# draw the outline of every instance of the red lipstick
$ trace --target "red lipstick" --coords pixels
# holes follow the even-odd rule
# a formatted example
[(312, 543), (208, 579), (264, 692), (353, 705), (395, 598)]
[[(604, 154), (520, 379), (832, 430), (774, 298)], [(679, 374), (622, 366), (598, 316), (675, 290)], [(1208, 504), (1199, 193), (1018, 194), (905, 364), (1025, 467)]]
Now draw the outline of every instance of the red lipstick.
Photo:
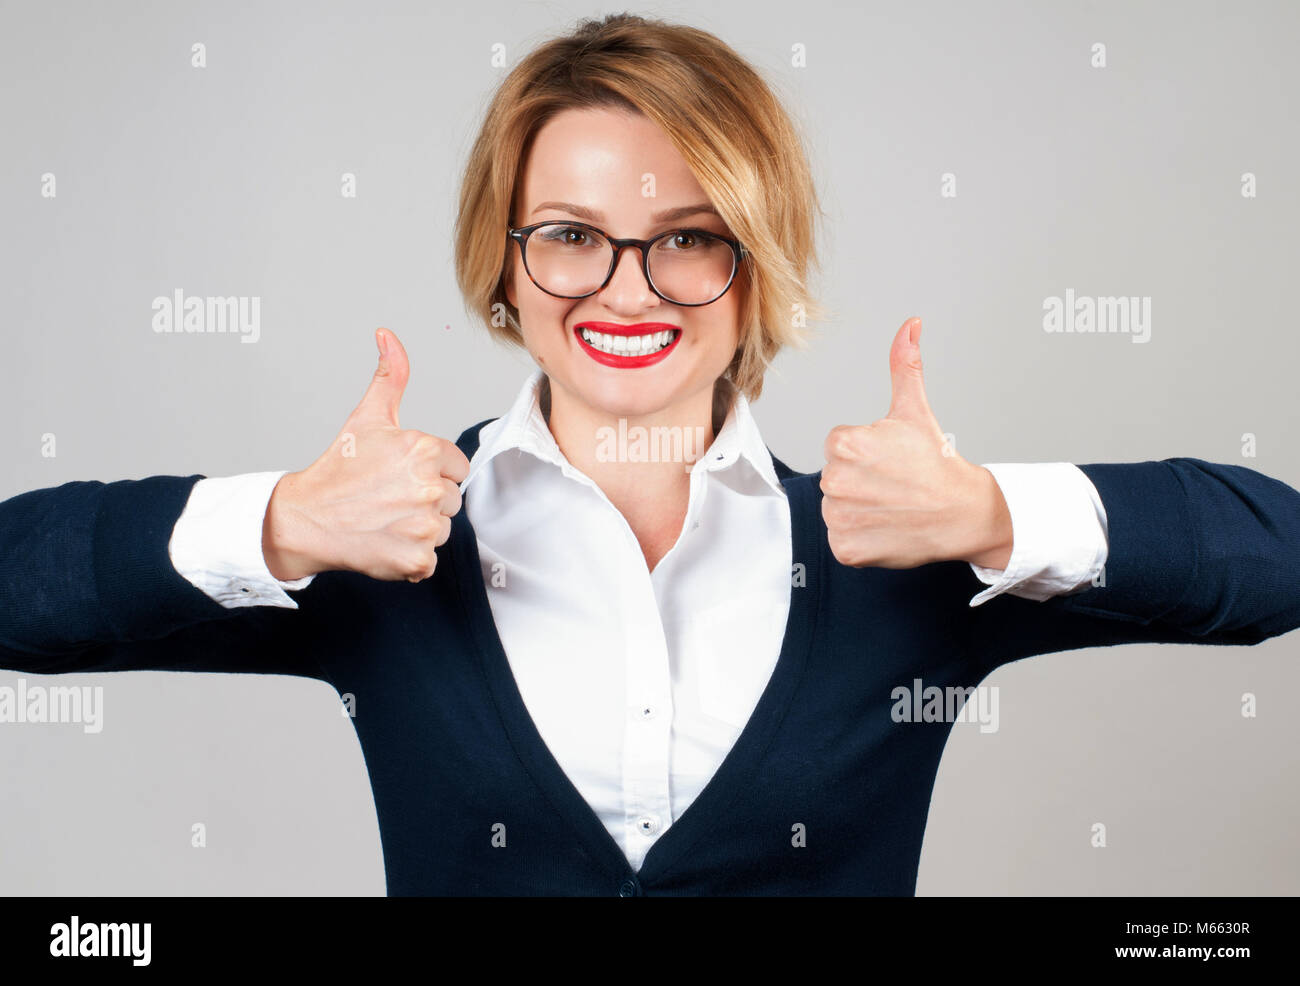
[[(596, 361), (603, 365), (620, 368), (638, 368), (652, 365), (664, 359), (674, 349), (681, 337), (681, 330), (678, 326), (659, 322), (628, 324), (586, 321), (574, 325), (574, 335), (582, 349)], [(603, 351), (594, 347), (583, 338), (582, 329), (609, 336), (629, 337), (650, 335), (666, 331), (672, 332), (672, 338), (666, 346), (653, 352), (638, 353), (634, 355), (623, 355)]]

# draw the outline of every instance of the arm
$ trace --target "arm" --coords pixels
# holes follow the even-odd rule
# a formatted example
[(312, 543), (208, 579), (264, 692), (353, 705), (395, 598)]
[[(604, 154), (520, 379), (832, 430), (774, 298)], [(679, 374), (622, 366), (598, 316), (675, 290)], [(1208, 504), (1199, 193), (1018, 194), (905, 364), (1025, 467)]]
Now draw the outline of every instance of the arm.
[(890, 352), (892, 399), (888, 415), (870, 425), (833, 427), (823, 446), (827, 463), (817, 478), (827, 544), (836, 562), (871, 574), (877, 568), (907, 571), (901, 578), (870, 574), (844, 580), (851, 593), (831, 602), (836, 613), (862, 611), (857, 593), (874, 591), (877, 605), (888, 605), (896, 592), (901, 606), (922, 599), (933, 601), (932, 625), (908, 631), (928, 634), (923, 644), (975, 671), (1034, 654), (1131, 642), (1253, 644), (1300, 626), (1300, 492), (1251, 469), (1190, 458), (1079, 467), (1099, 495), (1098, 517), (1107, 520), (1108, 553), (1097, 583), (1038, 603), (1004, 594), (984, 605), (970, 605), (980, 582), (977, 567), (1006, 565), (1014, 553), (1012, 516), (991, 472), (958, 456), (931, 411), (923, 384), (918, 319), (909, 319), (896, 334)]
[(156, 476), (140, 480), (72, 482), (58, 487), (27, 492), (0, 503), (0, 667), (37, 674), (126, 670), (173, 670), (272, 673), (325, 677), (315, 660), (316, 617), (308, 605), (299, 610), (264, 607), (225, 608), (177, 572), (168, 554), (169, 539), (199, 477)]
[[(1109, 526), (1109, 556), (1097, 584), (1039, 602), (1005, 593), (978, 607), (970, 605), (971, 594), (982, 585), (967, 561), (950, 559), (904, 568), (845, 565), (828, 537), (821, 547), (833, 572), (823, 604), (823, 614), (841, 624), (845, 638), (870, 642), (882, 673), (942, 679), (973, 686), (1002, 664), (1035, 655), (1131, 643), (1252, 645), (1300, 626), (1300, 493), (1280, 481), (1243, 467), (1177, 457), (1170, 460), (1079, 466), (1098, 491)], [(881, 622), (880, 613), (907, 612), (923, 603), (925, 619)], [(902, 655), (891, 672), (888, 655)]]
[[(195, 500), (194, 524), (176, 525), (203, 476), (159, 476), (137, 481), (80, 482), (24, 493), (0, 504), (0, 667), (36, 673), (154, 669), (298, 674), (328, 679), (316, 657), (330, 640), (322, 626), (339, 612), (315, 583), (301, 591), (302, 608), (246, 605), (244, 589), (254, 592), (249, 570), (288, 580), (276, 588), (305, 586), (316, 573), (358, 573), (374, 579), (419, 582), (433, 573), (437, 547), (447, 539), (470, 463), (458, 447), (435, 436), (399, 428), (398, 408), (410, 371), (405, 351), (394, 335), (382, 329), (375, 334), (382, 355), (370, 385), (330, 448), (302, 473), (282, 474), (270, 487), (264, 509), (229, 481), (209, 481)], [(219, 556), (193, 546), (211, 501), (234, 495), (237, 543), (230, 546), (239, 572), (204, 570), (204, 558)], [(260, 561), (256, 516), (263, 509)]]
[[(1247, 468), (1188, 457), (1158, 461), (1091, 464), (1079, 467), (1097, 489), (1108, 523), (1109, 554), (1096, 585), (1039, 603), (1006, 596), (970, 610), (960, 624), (961, 646), (988, 669), (1025, 656), (1088, 647), (1140, 642), (1252, 645), (1300, 626), (1300, 492), (1275, 479)], [(952, 574), (970, 587), (969, 565), (951, 566)]]

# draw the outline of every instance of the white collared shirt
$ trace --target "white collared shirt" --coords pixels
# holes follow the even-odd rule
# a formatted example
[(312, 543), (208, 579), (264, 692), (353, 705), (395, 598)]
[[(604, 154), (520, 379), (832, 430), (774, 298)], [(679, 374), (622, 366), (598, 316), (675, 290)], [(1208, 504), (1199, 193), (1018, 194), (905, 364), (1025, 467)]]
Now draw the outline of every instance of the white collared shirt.
[[(474, 529), (494, 622), (527, 710), (552, 755), (637, 869), (654, 841), (685, 811), (730, 751), (777, 663), (789, 609), (792, 566), (791, 520), (785, 493), (743, 394), (739, 394), (708, 451), (690, 469), (689, 509), (677, 541), (651, 572), (629, 524), (594, 482), (564, 459), (541, 413), (536, 390), (544, 375), (539, 368), (528, 377), (508, 413), (484, 426), (462, 490), (464, 509)], [(975, 606), (1002, 592), (1039, 600), (1082, 587), (1104, 564), (1107, 552), (1105, 513), (1095, 486), (1071, 463), (990, 464), (1013, 517), (1014, 548), (1006, 571), (971, 567), (988, 587), (970, 600)], [(261, 555), (262, 522), (271, 492), (283, 471), (200, 480), (176, 525), (170, 547), (173, 564), (188, 580), (225, 606), (266, 605), (297, 607), (283, 589), (302, 589), (313, 577), (280, 583), (271, 576)]]

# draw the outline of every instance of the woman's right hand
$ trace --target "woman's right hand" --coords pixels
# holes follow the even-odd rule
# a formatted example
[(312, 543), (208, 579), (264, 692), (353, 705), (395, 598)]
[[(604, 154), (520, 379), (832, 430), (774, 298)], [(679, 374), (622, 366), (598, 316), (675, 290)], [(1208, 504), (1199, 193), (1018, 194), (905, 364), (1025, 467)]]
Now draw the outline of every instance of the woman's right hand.
[(469, 461), (453, 442), (399, 426), (399, 405), (409, 377), (409, 363), (404, 348), (393, 333), (381, 327), (375, 335), (382, 356), (369, 388), (328, 450), (304, 470), (283, 475), (272, 492), (263, 524), (263, 553), (270, 573), (283, 582), (330, 570), (357, 571), (377, 579), (418, 582), (432, 575), (438, 560), (434, 549), (449, 539), (452, 518), (463, 505), (458, 485), (468, 475)]

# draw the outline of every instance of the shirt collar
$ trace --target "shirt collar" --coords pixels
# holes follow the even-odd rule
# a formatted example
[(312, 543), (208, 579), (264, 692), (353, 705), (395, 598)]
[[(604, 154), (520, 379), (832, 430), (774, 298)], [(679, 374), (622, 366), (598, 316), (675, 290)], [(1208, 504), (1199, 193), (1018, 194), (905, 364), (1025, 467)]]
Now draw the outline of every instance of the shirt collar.
[[(510, 450), (520, 450), (555, 465), (573, 479), (583, 478), (562, 454), (541, 412), (538, 392), (545, 373), (537, 367), (524, 382), (508, 412), (503, 416), (484, 425), (480, 433), (480, 444), (471, 459), (467, 475), (461, 486), (462, 493), (478, 473), (497, 455)], [(743, 460), (778, 494), (784, 495), (784, 490), (776, 474), (771, 455), (764, 442), (750, 411), (749, 403), (743, 393), (736, 391), (731, 407), (721, 429), (702, 459), (700, 467), (710, 472), (731, 468)]]

